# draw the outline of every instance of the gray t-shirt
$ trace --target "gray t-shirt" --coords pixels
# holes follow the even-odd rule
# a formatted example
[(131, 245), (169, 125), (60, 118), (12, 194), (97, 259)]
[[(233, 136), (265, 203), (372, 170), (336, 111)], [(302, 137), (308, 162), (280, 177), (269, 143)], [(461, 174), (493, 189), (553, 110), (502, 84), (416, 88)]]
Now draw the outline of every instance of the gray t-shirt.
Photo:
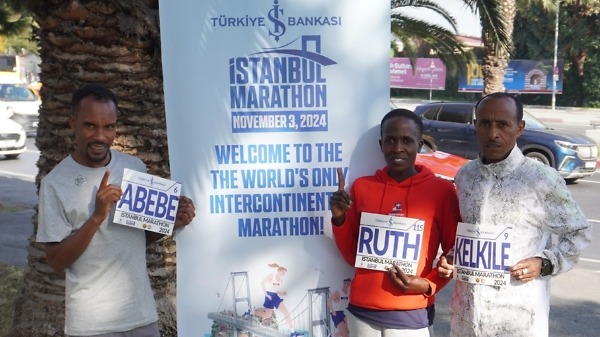
[[(145, 231), (138, 229), (113, 223), (114, 206), (108, 217), (101, 225), (83, 254), (70, 266), (66, 269), (66, 312), (65, 333), (69, 335), (78, 335), (83, 336), (126, 331), (158, 321), (156, 307), (146, 267), (146, 248)], [(121, 186), (123, 171), (127, 168), (142, 172), (147, 172), (144, 163), (135, 157), (112, 150), (110, 163), (106, 167), (92, 168), (80, 165), (70, 156), (61, 161), (41, 182), (39, 201), (39, 223), (37, 235), (37, 242), (60, 242), (77, 230), (89, 219), (95, 208), (95, 198), (98, 187), (106, 170), (110, 170), (109, 184)]]

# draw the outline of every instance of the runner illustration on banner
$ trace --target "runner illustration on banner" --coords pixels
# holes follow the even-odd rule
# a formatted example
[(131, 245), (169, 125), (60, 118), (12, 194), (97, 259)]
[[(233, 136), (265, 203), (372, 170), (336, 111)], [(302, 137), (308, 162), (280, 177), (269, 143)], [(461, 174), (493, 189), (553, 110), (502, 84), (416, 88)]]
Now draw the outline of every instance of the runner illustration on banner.
[(343, 285), (341, 289), (335, 291), (329, 296), (328, 301), (328, 307), (333, 323), (335, 327), (335, 337), (349, 337), (349, 332), (346, 317), (343, 311), (348, 307), (349, 301), (351, 278), (347, 278), (343, 280)]
[(271, 322), (274, 321), (274, 309), (279, 310), (284, 316), (284, 318), (290, 330), (294, 331), (294, 325), (288, 309), (280, 296), (285, 296), (288, 292), (280, 290), (284, 277), (287, 272), (286, 268), (275, 263), (271, 263), (268, 267), (277, 268), (275, 272), (268, 275), (262, 280), (261, 285), (265, 294), (264, 299), (263, 308), (259, 308), (254, 311), (254, 315), (260, 318), (263, 325), (271, 325)]

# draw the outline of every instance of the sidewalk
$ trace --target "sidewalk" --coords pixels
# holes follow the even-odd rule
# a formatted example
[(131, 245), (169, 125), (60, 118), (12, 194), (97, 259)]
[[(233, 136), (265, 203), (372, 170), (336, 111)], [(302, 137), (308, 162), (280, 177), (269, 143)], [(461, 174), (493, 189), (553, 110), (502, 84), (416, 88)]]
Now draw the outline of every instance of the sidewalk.
[(596, 121), (600, 123), (600, 109), (564, 107), (556, 107), (553, 111), (550, 107), (540, 106), (524, 106), (525, 111), (526, 110), (542, 121), (547, 123), (560, 124), (569, 124), (582, 125), (590, 128), (591, 129), (596, 129), (591, 124), (592, 121)]

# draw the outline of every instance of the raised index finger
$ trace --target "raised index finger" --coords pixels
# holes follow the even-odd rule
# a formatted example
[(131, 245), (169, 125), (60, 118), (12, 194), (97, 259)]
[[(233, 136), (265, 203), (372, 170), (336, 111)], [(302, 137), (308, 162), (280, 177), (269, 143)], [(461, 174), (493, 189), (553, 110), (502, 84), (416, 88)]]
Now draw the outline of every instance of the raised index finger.
[(338, 185), (338, 191), (344, 190), (345, 186), (345, 181), (342, 168), (337, 167)]
[(101, 181), (100, 187), (103, 187), (108, 185), (108, 178), (109, 180), (110, 171), (107, 169), (105, 172)]

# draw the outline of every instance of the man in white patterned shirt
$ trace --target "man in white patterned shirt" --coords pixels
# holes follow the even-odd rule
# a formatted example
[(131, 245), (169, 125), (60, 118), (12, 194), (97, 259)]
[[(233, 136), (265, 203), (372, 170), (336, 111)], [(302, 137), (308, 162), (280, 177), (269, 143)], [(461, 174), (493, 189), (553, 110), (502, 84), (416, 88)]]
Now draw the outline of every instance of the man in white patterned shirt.
[[(524, 156), (516, 144), (525, 127), (523, 119), (523, 107), (518, 98), (506, 93), (495, 93), (483, 97), (476, 105), (476, 132), (480, 148), (480, 157), (466, 164), (458, 173), (455, 180), (457, 188), (462, 222), (484, 226), (500, 226), (512, 228), (510, 255), (510, 283), (503, 287), (469, 283), (461, 281), (456, 282), (451, 303), (452, 312), (450, 337), (472, 337), (492, 336), (497, 337), (548, 337), (549, 291), (549, 278), (572, 269), (579, 259), (581, 252), (591, 241), (591, 227), (582, 211), (573, 199), (562, 177), (552, 168)], [(440, 275), (450, 277), (455, 267), (442, 257), (439, 264)], [(558, 243), (552, 243), (552, 233), (558, 237)]]

